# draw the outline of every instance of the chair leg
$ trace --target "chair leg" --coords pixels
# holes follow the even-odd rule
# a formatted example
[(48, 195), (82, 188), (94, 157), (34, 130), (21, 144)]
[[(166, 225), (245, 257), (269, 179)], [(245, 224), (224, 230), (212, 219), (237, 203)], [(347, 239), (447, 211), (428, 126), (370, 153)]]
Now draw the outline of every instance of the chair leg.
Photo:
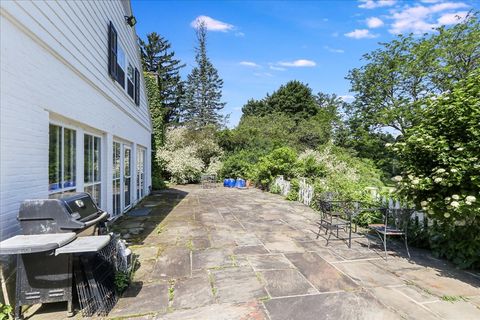
[(407, 254), (410, 260), (411, 257), (409, 251), (407, 239), (407, 235), (405, 233), (404, 240), (407, 252)]
[(326, 246), (328, 246), (330, 238), (333, 232), (331, 229), (330, 231), (327, 239)]
[(316, 239), (318, 239), (320, 234), (321, 229), (321, 225), (320, 224), (319, 229), (317, 233)]
[(353, 226), (349, 225), (349, 242), (348, 247), (351, 248), (352, 231), (351, 227)]
[(385, 258), (386, 262), (388, 258), (387, 249), (387, 236), (385, 233), (383, 242), (384, 244)]

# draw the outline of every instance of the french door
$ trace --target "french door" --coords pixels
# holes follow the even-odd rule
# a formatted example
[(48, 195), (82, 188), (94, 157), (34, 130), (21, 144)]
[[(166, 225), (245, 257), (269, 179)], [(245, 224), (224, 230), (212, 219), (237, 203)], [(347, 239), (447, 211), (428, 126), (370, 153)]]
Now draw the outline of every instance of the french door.
[(132, 161), (131, 148), (129, 145), (118, 142), (113, 142), (113, 172), (112, 176), (113, 190), (113, 216), (118, 216), (126, 210), (130, 208), (131, 204), (131, 185), (132, 181), (131, 176), (131, 159)]
[(137, 200), (139, 200), (143, 198), (145, 194), (145, 164), (146, 150), (143, 148), (139, 147), (137, 150)]

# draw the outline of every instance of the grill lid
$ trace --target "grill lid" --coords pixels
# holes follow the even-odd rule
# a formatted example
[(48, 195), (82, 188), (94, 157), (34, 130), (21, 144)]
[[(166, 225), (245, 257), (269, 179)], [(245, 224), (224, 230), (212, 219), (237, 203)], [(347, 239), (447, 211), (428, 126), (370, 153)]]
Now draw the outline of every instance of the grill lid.
[(88, 193), (78, 192), (80, 193), (70, 193), (55, 195), (51, 196), (52, 199), (57, 199), (63, 203), (73, 218), (83, 222), (88, 221), (95, 218), (102, 213)]

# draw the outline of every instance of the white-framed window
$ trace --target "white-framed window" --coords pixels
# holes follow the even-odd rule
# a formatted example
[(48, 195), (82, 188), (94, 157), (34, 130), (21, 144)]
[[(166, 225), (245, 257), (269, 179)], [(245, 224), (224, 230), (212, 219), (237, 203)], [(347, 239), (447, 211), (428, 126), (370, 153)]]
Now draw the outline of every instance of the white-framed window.
[(145, 194), (145, 164), (146, 150), (143, 148), (139, 147), (137, 150), (137, 199), (139, 200), (143, 198)]
[(113, 215), (116, 216), (121, 213), (121, 144), (117, 142), (113, 142), (113, 176), (112, 174), (113, 180)]
[(50, 194), (57, 193), (61, 193), (69, 191), (74, 191), (76, 188), (76, 131), (59, 125), (51, 124), (49, 126), (49, 166), (48, 170), (49, 176), (49, 182), (48, 189)]
[(100, 137), (88, 134), (84, 134), (84, 191), (90, 194), (99, 206), (101, 205), (101, 139)]
[(108, 69), (110, 76), (122, 86), (122, 88), (126, 89), (127, 93), (134, 101), (138, 107), (140, 104), (140, 74), (138, 70), (134, 65), (134, 60), (130, 60), (126, 54), (118, 38), (117, 32), (112, 22), (110, 20), (108, 31)]

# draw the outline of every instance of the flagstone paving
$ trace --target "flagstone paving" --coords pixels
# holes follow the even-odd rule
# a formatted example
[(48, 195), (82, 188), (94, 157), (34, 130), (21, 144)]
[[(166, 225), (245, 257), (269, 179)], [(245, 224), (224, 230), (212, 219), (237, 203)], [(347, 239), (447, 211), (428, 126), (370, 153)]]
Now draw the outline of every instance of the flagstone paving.
[[(203, 189), (193, 184), (155, 193), (137, 207), (151, 210), (148, 215), (132, 215), (121, 218), (112, 229), (127, 237), (139, 262), (133, 281), (110, 314), (110, 318), (133, 319), (207, 320), (264, 319), (274, 320), (345, 319), (480, 319), (480, 277), (478, 273), (458, 270), (446, 261), (435, 259), (428, 252), (412, 249), (412, 258), (408, 260), (401, 245), (391, 244), (387, 262), (381, 246), (373, 244), (369, 250), (367, 241), (357, 234), (350, 250), (342, 240), (331, 241), (327, 247), (323, 233), (317, 241), (315, 220), (319, 217), (315, 211), (298, 203), (287, 201), (278, 196), (254, 189), (242, 190), (222, 188)], [(62, 319), (64, 312), (48, 313), (39, 311), (30, 319)]]

